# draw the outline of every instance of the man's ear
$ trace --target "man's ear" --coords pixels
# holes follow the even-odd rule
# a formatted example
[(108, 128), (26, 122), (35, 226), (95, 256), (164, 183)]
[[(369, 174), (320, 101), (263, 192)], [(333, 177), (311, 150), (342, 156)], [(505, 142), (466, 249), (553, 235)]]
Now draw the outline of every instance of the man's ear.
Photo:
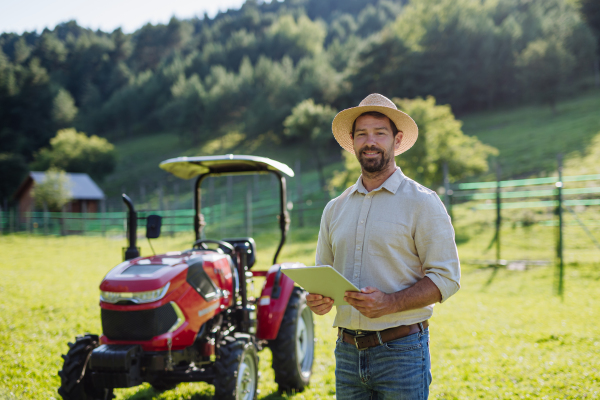
[(394, 149), (398, 149), (402, 141), (403, 137), (403, 133), (402, 131), (398, 131), (397, 135), (395, 137)]

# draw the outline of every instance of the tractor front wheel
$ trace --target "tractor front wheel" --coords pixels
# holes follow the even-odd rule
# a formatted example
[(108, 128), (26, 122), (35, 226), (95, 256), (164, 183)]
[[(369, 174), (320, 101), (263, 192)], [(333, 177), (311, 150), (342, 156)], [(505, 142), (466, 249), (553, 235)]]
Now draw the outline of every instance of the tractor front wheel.
[(77, 337), (75, 343), (69, 343), (70, 348), (66, 355), (62, 356), (64, 361), (62, 370), (58, 373), (61, 379), (61, 385), (58, 392), (64, 400), (109, 400), (114, 398), (112, 388), (95, 388), (92, 383), (90, 374), (86, 373), (90, 355), (94, 348), (98, 347), (99, 340), (97, 335), (86, 334), (86, 335)]
[(221, 343), (218, 354), (218, 358), (215, 364), (215, 369), (216, 375), (214, 383), (215, 389), (215, 394), (214, 399), (225, 400), (252, 400), (256, 399), (258, 384), (258, 360), (257, 349), (249, 335), (241, 334), (236, 334), (235, 337), (229, 336), (225, 337)]
[(272, 364), (275, 374), (275, 380), (281, 392), (303, 391), (308, 384), (311, 376), (314, 357), (314, 327), (312, 313), (306, 303), (306, 292), (295, 286), (291, 295), (276, 339), (270, 342), (269, 346), (272, 352)]

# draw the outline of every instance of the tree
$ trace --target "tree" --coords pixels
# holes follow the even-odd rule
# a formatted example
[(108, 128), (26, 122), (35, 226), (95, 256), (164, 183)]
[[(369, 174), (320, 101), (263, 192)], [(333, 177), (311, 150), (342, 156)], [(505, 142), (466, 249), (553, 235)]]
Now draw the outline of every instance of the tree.
[(443, 163), (448, 164), (450, 182), (486, 172), (488, 168), (487, 160), (489, 156), (498, 154), (498, 150), (482, 143), (475, 137), (465, 135), (462, 131), (462, 122), (455, 119), (449, 105), (437, 105), (434, 96), (429, 96), (425, 99), (421, 98), (411, 99), (393, 99), (399, 109), (405, 112), (413, 118), (419, 127), (419, 138), (413, 147), (405, 153), (396, 157), (397, 163), (407, 175), (424, 185), (430, 187), (440, 184), (443, 180)]
[(598, 41), (598, 52), (600, 56), (600, 3), (596, 0), (580, 0), (580, 9), (581, 15), (595, 34)]
[(550, 38), (546, 40), (542, 39), (530, 42), (523, 52), (517, 57), (517, 64), (520, 68), (520, 76), (524, 85), (528, 90), (528, 97), (548, 103), (551, 107), (554, 114), (556, 113), (556, 102), (560, 94), (564, 92), (568, 73), (575, 63), (574, 57), (570, 53), (556, 38)]
[(328, 105), (323, 105), (315, 104), (313, 99), (308, 99), (301, 102), (294, 107), (291, 114), (286, 118), (283, 124), (285, 128), (284, 133), (287, 137), (299, 139), (304, 142), (310, 144), (314, 152), (319, 174), (320, 184), (322, 188), (326, 187), (323, 171), (323, 163), (320, 149), (326, 146), (327, 142), (332, 141), (331, 128), (331, 122), (336, 115), (336, 111)]
[(62, 88), (58, 92), (53, 101), (52, 115), (55, 123), (62, 128), (69, 126), (73, 121), (77, 114), (78, 110), (72, 97), (69, 92)]
[(46, 171), (44, 179), (42, 182), (37, 182), (34, 186), (32, 193), (36, 207), (39, 208), (47, 209), (52, 212), (56, 212), (61, 211), (62, 207), (70, 201), (71, 197), (71, 190), (68, 177), (64, 171), (55, 168), (51, 168)]
[(269, 29), (266, 53), (275, 59), (279, 59), (286, 55), (296, 61), (305, 56), (316, 55), (322, 51), (324, 40), (326, 36), (326, 29), (322, 23), (311, 21), (307, 16), (300, 16), (296, 21), (292, 15), (282, 15)]
[(50, 168), (56, 168), (70, 172), (88, 173), (94, 180), (100, 180), (105, 176), (113, 171), (116, 163), (116, 155), (114, 146), (105, 139), (94, 135), (89, 137), (84, 133), (78, 133), (75, 129), (71, 128), (58, 131), (57, 136), (50, 140), (50, 147), (41, 149), (36, 155), (32, 167), (33, 169), (42, 170)]
[[(461, 130), (462, 122), (455, 119), (449, 105), (437, 105), (434, 97), (430, 96), (425, 99), (417, 98), (412, 100), (393, 98), (398, 108), (410, 115), (415, 121), (419, 128), (419, 137), (414, 146), (406, 152), (396, 157), (396, 162), (407, 176), (428, 187), (435, 187), (443, 182), (443, 164), (447, 162), (449, 171), (449, 178), (451, 182), (488, 171), (487, 157), (498, 154), (497, 149), (482, 143), (475, 137), (467, 136)], [(344, 163), (345, 170), (336, 172), (329, 184), (330, 190), (341, 190), (354, 183), (360, 174), (361, 169), (356, 157), (348, 152), (343, 151)]]

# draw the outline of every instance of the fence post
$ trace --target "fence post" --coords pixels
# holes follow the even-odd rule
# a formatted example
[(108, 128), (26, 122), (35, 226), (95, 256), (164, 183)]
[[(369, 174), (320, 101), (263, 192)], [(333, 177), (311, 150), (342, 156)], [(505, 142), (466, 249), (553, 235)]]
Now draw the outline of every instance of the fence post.
[(558, 182), (556, 183), (557, 191), (557, 195), (558, 205), (557, 212), (559, 221), (558, 228), (557, 254), (559, 261), (558, 293), (558, 295), (562, 297), (564, 288), (564, 271), (563, 248), (563, 223), (562, 190), (563, 186), (562, 177), (562, 154), (559, 153), (557, 157), (558, 167)]
[(496, 266), (501, 265), (501, 211), (501, 168), (499, 163), (497, 163), (496, 173), (497, 177), (496, 198), (496, 209), (497, 213), (496, 218)]

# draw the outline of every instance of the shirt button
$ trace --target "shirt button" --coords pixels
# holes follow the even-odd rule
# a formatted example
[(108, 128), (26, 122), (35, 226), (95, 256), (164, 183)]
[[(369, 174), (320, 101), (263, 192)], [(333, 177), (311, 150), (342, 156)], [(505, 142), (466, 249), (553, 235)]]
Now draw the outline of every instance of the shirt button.
[(357, 250), (360, 250), (362, 248), (359, 246), (357, 246)]
[(363, 224), (364, 222), (364, 220), (361, 220), (360, 223)]

